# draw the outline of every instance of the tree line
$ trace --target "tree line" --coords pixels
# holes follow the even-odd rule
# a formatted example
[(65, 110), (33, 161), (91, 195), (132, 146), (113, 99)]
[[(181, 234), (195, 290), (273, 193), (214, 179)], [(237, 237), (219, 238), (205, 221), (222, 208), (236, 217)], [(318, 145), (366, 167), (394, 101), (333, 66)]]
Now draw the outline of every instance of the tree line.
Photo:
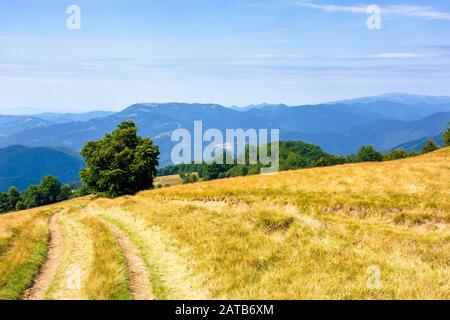
[(0, 214), (8, 212), (29, 209), (37, 207), (56, 203), (77, 197), (87, 194), (87, 190), (80, 184), (75, 183), (65, 184), (60, 183), (56, 177), (48, 176), (42, 179), (39, 185), (29, 187), (23, 192), (19, 192), (16, 187), (12, 186), (9, 189), (7, 193), (1, 192), (0, 195)]
[[(331, 166), (350, 163), (390, 161), (402, 159), (428, 153), (440, 149), (434, 140), (429, 139), (422, 148), (420, 152), (412, 151), (408, 152), (406, 149), (400, 148), (384, 154), (377, 150), (371, 145), (363, 146), (354, 154), (346, 156), (336, 156), (325, 153), (319, 146), (294, 141), (280, 142), (280, 170), (284, 171), (308, 168)], [(180, 175), (184, 183), (193, 183), (199, 180), (212, 180), (231, 177), (244, 176), (259, 174), (262, 165), (258, 164), (237, 164), (236, 161), (231, 164), (217, 164), (212, 161), (199, 164), (184, 164), (168, 166), (158, 170), (158, 176)], [(450, 146), (450, 123), (449, 126), (443, 135), (442, 140), (445, 146)], [(245, 153), (248, 155), (248, 146)], [(267, 148), (270, 150), (270, 143)]]

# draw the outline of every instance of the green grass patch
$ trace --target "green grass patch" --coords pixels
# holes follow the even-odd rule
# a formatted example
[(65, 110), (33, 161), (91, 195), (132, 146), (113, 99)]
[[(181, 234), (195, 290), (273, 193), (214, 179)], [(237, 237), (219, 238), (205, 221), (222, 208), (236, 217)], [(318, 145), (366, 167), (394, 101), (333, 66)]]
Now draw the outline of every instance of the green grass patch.
[(86, 218), (82, 221), (90, 228), (94, 247), (94, 258), (88, 279), (85, 285), (89, 299), (94, 300), (132, 300), (132, 295), (130, 285), (129, 278), (125, 256), (117, 240), (114, 236), (104, 224), (95, 218)]
[(42, 215), (37, 217), (22, 227), (13, 239), (9, 239), (8, 243), (4, 242), (4, 248), (8, 247), (7, 252), (4, 253), (0, 261), (0, 300), (15, 300), (19, 299), (24, 291), (32, 285), (33, 279), (37, 276), (40, 267), (46, 258), (48, 246), (48, 230), (47, 226), (48, 220), (48, 215)]

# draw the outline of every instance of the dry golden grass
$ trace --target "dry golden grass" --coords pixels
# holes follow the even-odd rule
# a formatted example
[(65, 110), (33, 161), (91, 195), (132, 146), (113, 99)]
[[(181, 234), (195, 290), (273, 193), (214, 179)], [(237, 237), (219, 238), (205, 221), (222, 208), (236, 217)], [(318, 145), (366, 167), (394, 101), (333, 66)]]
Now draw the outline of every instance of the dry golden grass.
[(138, 249), (145, 263), (150, 275), (150, 280), (155, 297), (160, 300), (173, 299), (208, 299), (208, 294), (205, 290), (201, 288), (200, 281), (192, 274), (188, 270), (188, 261), (183, 260), (177, 253), (175, 249), (170, 247), (163, 234), (138, 217), (130, 215), (126, 212), (118, 208), (110, 207), (107, 200), (102, 200), (89, 207), (87, 211), (96, 216), (116, 225), (122, 229), (134, 243)]
[[(87, 198), (60, 204), (71, 212), (60, 219), (66, 243), (60, 274), (66, 274), (72, 255), (79, 264), (82, 255), (76, 256), (76, 237), (80, 240), (85, 257), (83, 285), (86, 289), (80, 298), (103, 299), (130, 298), (123, 255), (116, 241), (104, 227), (102, 220), (113, 223), (122, 229), (136, 246), (148, 269), (156, 298), (273, 299), (450, 299), (450, 148), (427, 155), (393, 162), (359, 164), (285, 172), (269, 176), (253, 176), (179, 186), (143, 192), (133, 197), (125, 197), (112, 200)], [(0, 240), (10, 237), (29, 211), (0, 218)], [(1, 259), (0, 274), (15, 266), (11, 263), (5, 264)], [(65, 295), (53, 294), (49, 298), (61, 298)], [(81, 232), (80, 221), (84, 223), (85, 232)], [(45, 213), (48, 207), (35, 211)], [(118, 293), (109, 296), (105, 291)]]
[[(450, 148), (428, 155), (394, 162), (361, 164), (287, 172), (269, 176), (256, 176), (217, 181), (144, 192), (133, 198), (115, 200), (113, 206), (120, 206), (131, 215), (138, 216), (168, 235), (186, 259), (190, 259), (197, 274), (204, 279), (203, 286), (216, 298), (258, 299), (263, 298), (286, 299), (323, 298), (350, 299), (393, 299), (450, 298)], [(380, 289), (371, 287), (374, 266), (380, 273)]]
[(166, 176), (156, 177), (153, 184), (155, 188), (162, 187), (166, 187), (178, 185), (182, 185), (184, 183), (179, 175), (169, 175), (171, 176)]

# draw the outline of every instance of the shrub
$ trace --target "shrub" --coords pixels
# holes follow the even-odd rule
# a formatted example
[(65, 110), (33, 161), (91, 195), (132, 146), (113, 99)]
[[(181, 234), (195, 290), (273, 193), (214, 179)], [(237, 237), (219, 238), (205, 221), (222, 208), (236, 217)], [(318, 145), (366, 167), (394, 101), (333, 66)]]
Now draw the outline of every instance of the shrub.
[(444, 144), (444, 146), (449, 147), (450, 147), (450, 122), (447, 128), (442, 137), (442, 140)]
[(383, 158), (382, 154), (373, 148), (372, 146), (368, 145), (369, 146), (365, 146), (361, 147), (355, 156), (355, 161), (358, 162), (379, 162), (383, 160)]
[(423, 147), (421, 153), (424, 154), (438, 150), (440, 147), (433, 141), (435, 140), (429, 139), (425, 145)]
[(384, 161), (390, 161), (394, 160), (403, 159), (408, 157), (408, 152), (404, 149), (397, 149), (393, 151), (384, 155), (383, 157)]

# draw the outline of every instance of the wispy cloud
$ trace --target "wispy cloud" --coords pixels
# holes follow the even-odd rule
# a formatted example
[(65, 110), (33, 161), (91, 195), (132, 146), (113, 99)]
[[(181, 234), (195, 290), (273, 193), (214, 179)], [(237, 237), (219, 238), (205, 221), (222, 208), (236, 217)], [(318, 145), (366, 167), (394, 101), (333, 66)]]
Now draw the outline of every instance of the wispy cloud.
[(371, 58), (382, 59), (404, 59), (421, 58), (430, 57), (431, 55), (422, 54), (412, 53), (402, 52), (400, 53), (384, 53), (372, 55)]
[(321, 10), (322, 11), (330, 13), (342, 12), (349, 13), (366, 13), (367, 9), (368, 6), (347, 6), (343, 5), (327, 4), (318, 4), (310, 2), (296, 2), (295, 5), (308, 8)]
[[(386, 15), (412, 17), (423, 18), (433, 20), (450, 20), (450, 13), (438, 11), (429, 6), (398, 5), (388, 5), (390, 6), (381, 7), (382, 13)], [(306, 2), (298, 1), (293, 3), (297, 6), (319, 10), (329, 13), (344, 13), (367, 14), (367, 9), (370, 5), (355, 5), (351, 6), (347, 5), (329, 4), (320, 4), (312, 2)]]

